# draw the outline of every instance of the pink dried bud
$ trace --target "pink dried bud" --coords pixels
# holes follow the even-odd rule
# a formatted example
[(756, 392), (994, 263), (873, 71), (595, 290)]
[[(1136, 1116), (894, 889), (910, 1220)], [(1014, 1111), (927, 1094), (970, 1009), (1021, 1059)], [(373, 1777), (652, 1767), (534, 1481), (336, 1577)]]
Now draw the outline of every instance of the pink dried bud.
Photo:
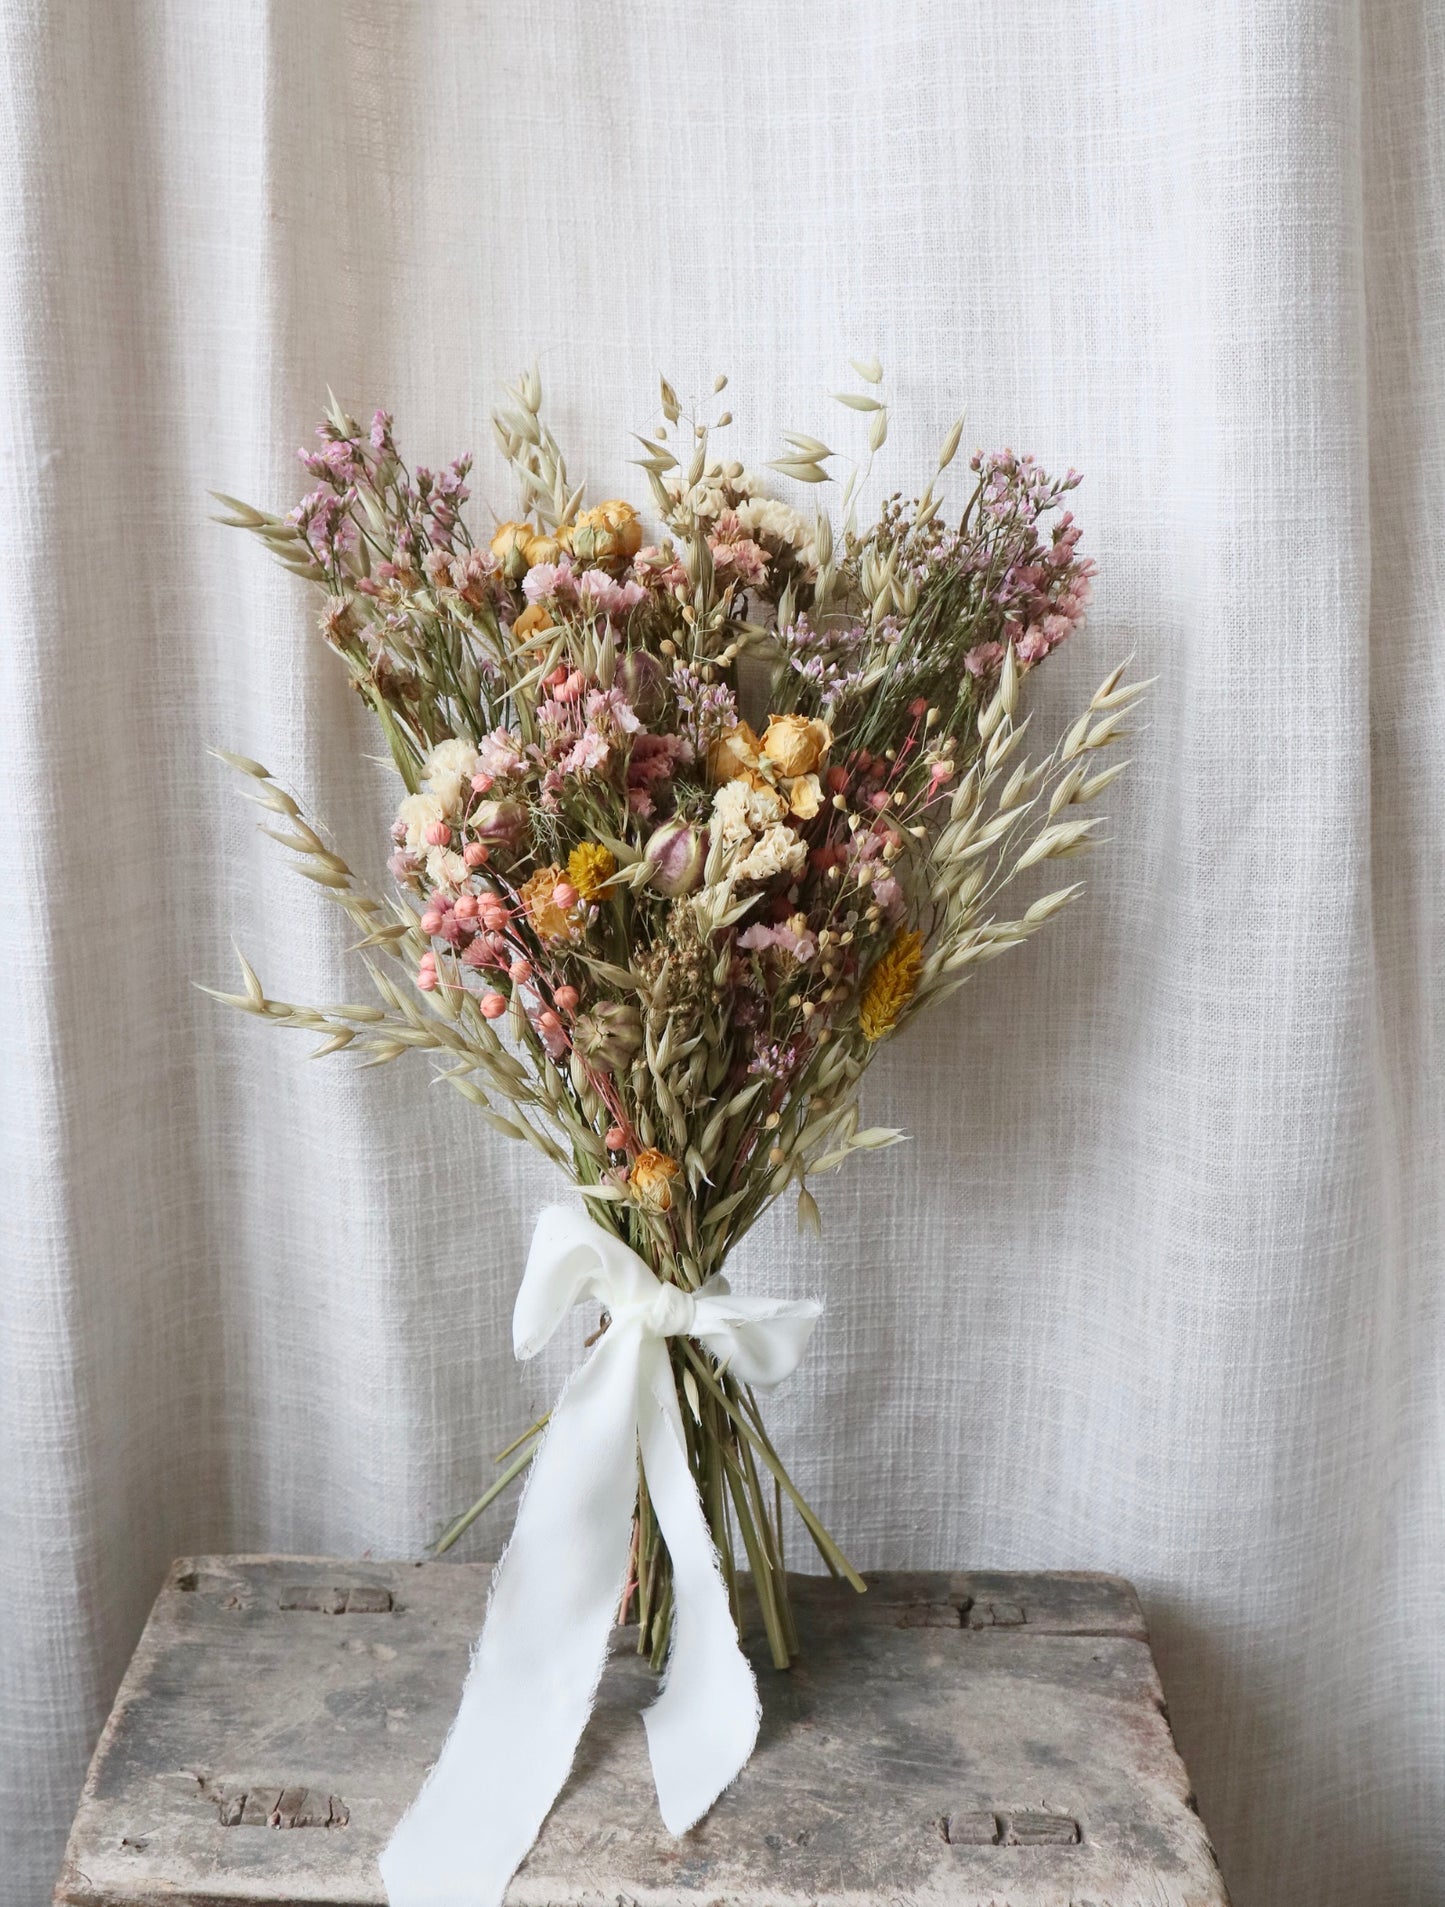
[(557, 907), (566, 911), (576, 906), (580, 897), (577, 889), (571, 882), (563, 880), (555, 884), (552, 897)]
[(439, 977), (435, 968), (423, 966), (419, 970), (416, 977), (416, 984), (419, 989), (428, 992), (436, 989), (439, 983)]
[(480, 903), (474, 894), (464, 894), (455, 901), (454, 912), (460, 918), (466, 920), (475, 919), (479, 913)]
[(493, 785), (493, 777), (484, 771), (480, 771), (472, 777), (471, 786), (473, 791), (480, 795), (486, 794)]
[(701, 881), (708, 850), (707, 832), (696, 828), (681, 820), (675, 819), (664, 823), (653, 832), (645, 846), (644, 855), (653, 870), (649, 883), (655, 890), (670, 898), (682, 896), (692, 892)]
[(419, 964), (421, 968), (435, 968), (437, 959), (436, 953), (430, 949), (422, 954)]
[(437, 821), (428, 825), (425, 831), (424, 838), (427, 844), (434, 847), (445, 847), (451, 840), (451, 829), (445, 822)]
[(560, 1011), (569, 1015), (575, 1012), (580, 1002), (580, 996), (577, 989), (569, 985), (565, 985), (555, 990), (554, 995), (555, 1004)]
[(420, 925), (423, 932), (429, 935), (435, 935), (440, 931), (443, 921), (443, 914), (433, 906), (422, 914), (420, 921)]
[(463, 861), (468, 868), (474, 869), (485, 864), (489, 857), (489, 851), (485, 844), (478, 841), (470, 841), (463, 850)]
[(566, 664), (559, 664), (545, 679), (546, 685), (554, 690), (560, 688), (568, 679), (570, 671)]
[(908, 704), (908, 712), (914, 720), (920, 719), (926, 715), (928, 710), (928, 702), (926, 697), (917, 697)]
[(626, 1140), (625, 1130), (619, 1125), (610, 1126), (605, 1135), (604, 1143), (609, 1150), (620, 1150), (624, 1148)]
[(489, 800), (480, 804), (469, 820), (469, 827), (488, 845), (514, 845), (525, 833), (528, 822), (528, 812), (525, 804), (515, 800)]
[(667, 675), (660, 658), (644, 650), (630, 650), (621, 657), (616, 666), (615, 681), (634, 710), (644, 723), (654, 722), (662, 713), (665, 702)]
[(510, 922), (510, 913), (504, 905), (494, 899), (484, 899), (481, 904), (481, 923), (490, 933), (503, 933)]
[(483, 995), (479, 1004), (482, 1015), (490, 1021), (499, 1018), (507, 1010), (507, 999), (499, 992), (490, 992)]
[(538, 1017), (537, 1024), (544, 1033), (554, 1033), (560, 1030), (561, 1022), (556, 1013), (549, 1009), (543, 1011)]
[(533, 970), (531, 963), (527, 959), (519, 957), (509, 967), (509, 974), (514, 983), (519, 985), (524, 984), (531, 978)]

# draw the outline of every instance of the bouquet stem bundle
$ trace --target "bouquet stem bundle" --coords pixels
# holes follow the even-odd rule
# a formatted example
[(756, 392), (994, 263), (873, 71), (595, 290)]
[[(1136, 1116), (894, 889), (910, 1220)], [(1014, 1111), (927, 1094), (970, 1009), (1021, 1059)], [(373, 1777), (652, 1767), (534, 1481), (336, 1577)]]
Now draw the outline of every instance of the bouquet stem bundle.
[[(894, 496), (860, 529), (857, 492), (888, 432), (879, 366), (863, 364), (843, 408), (866, 421), (868, 452), (844, 490), (842, 521), (798, 512), (712, 448), (729, 415), (699, 422), (662, 381), (662, 420), (638, 441), (658, 528), (618, 498), (588, 508), (542, 415), (536, 372), (519, 379), (494, 424), (528, 512), (475, 541), (465, 521), (470, 458), (439, 473), (403, 464), (384, 412), (365, 430), (333, 404), (305, 461), (316, 487), (284, 518), (225, 498), (228, 517), (324, 594), (320, 629), (379, 722), (403, 787), (392, 835), (393, 897), (375, 899), (258, 763), (230, 755), (304, 875), (331, 894), (358, 929), (375, 1002), (306, 1008), (268, 997), (250, 966), (230, 1004), (380, 1064), (421, 1052), (496, 1132), (530, 1144), (570, 1177), (588, 1208), (666, 1283), (699, 1293), (771, 1204), (791, 1190), (804, 1226), (820, 1222), (809, 1180), (904, 1136), (859, 1122), (859, 1082), (882, 1041), (1052, 919), (1080, 890), (1072, 883), (1006, 909), (1002, 897), (1027, 871), (1086, 851), (1100, 823), (1087, 809), (1121, 770), (1097, 765), (1143, 686), (1112, 671), (1073, 724), (1038, 756), (1024, 753), (1026, 679), (1081, 622), (1093, 574), (1065, 500), (1075, 485), (1008, 451), (973, 457), (968, 497), (950, 519), (936, 490), (961, 441), (957, 425), (918, 497)], [(863, 1586), (777, 1456), (754, 1395), (698, 1341), (682, 1335), (670, 1350), (690, 1466), (741, 1628), (740, 1572), (748, 1571), (774, 1662), (785, 1667), (797, 1650), (784, 1559), (784, 1514), (795, 1511), (830, 1571)], [(669, 1556), (641, 1481), (625, 1605), (645, 1654), (664, 1660), (672, 1621)], [(772, 471), (807, 487), (828, 483), (834, 452), (816, 437), (790, 432)], [(545, 1419), (502, 1453), (495, 1483), (441, 1538), (447, 1548), (531, 1462)]]

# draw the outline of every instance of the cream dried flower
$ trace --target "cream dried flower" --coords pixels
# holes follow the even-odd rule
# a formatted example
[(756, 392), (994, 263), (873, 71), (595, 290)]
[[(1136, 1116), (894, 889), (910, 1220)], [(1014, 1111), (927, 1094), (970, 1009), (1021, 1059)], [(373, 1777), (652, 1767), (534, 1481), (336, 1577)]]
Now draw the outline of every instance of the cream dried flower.
[(730, 872), (738, 880), (765, 882), (783, 874), (796, 875), (802, 872), (807, 860), (807, 844), (787, 826), (780, 824), (768, 827), (753, 847), (732, 865)]
[(453, 738), (438, 744), (428, 756), (422, 766), (421, 776), (426, 790), (439, 801), (445, 813), (454, 810), (460, 803), (464, 786), (478, 770), (479, 758), (475, 745), (463, 738)]
[(782, 822), (787, 814), (787, 803), (779, 792), (760, 777), (739, 777), (724, 783), (714, 795), (713, 816), (724, 846), (740, 845)]
[(427, 829), (444, 821), (446, 811), (437, 796), (431, 792), (418, 792), (403, 799), (397, 812), (397, 822), (405, 831), (405, 844), (408, 849), (417, 850), (426, 845)]

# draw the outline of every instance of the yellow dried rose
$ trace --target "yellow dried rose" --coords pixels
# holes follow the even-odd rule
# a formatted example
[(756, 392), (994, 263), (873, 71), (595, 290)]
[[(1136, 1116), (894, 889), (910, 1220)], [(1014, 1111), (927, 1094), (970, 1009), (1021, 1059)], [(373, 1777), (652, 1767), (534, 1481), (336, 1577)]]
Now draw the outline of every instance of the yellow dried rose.
[(533, 535), (525, 546), (525, 554), (530, 568), (543, 564), (556, 564), (570, 549), (571, 525), (561, 527), (554, 531), (540, 531)]
[(797, 714), (771, 715), (760, 747), (763, 755), (783, 777), (806, 776), (820, 766), (832, 741), (832, 731), (827, 723), (818, 718), (807, 718)]
[(581, 938), (584, 931), (583, 924), (575, 918), (571, 908), (560, 905), (555, 897), (557, 886), (566, 879), (562, 867), (552, 864), (537, 870), (518, 890), (518, 897), (538, 937), (545, 941), (574, 941)]
[(642, 524), (635, 508), (625, 500), (609, 499), (580, 514), (571, 528), (571, 550), (581, 562), (596, 564), (629, 560), (641, 548), (643, 536)]
[(743, 720), (730, 728), (713, 743), (708, 756), (709, 775), (715, 785), (745, 776), (755, 779), (759, 758), (759, 739), (748, 723)]
[(614, 890), (611, 880), (617, 869), (616, 857), (610, 849), (598, 843), (582, 843), (572, 850), (568, 860), (567, 877), (584, 902), (596, 902), (608, 898)]
[(922, 935), (912, 929), (899, 932), (870, 972), (862, 993), (859, 1011), (860, 1027), (867, 1041), (876, 1042), (893, 1028), (914, 995), (922, 965)]
[(536, 526), (526, 522), (506, 521), (499, 526), (490, 544), (491, 553), (497, 560), (507, 581), (519, 582), (531, 565), (527, 553), (528, 546), (539, 534)]
[(554, 627), (553, 617), (545, 605), (538, 603), (528, 605), (514, 620), (511, 630), (513, 639), (519, 642), (531, 635)]
[(633, 1199), (647, 1210), (664, 1213), (671, 1209), (673, 1199), (671, 1183), (680, 1171), (678, 1161), (657, 1149), (649, 1148), (639, 1153), (627, 1177), (628, 1190)]

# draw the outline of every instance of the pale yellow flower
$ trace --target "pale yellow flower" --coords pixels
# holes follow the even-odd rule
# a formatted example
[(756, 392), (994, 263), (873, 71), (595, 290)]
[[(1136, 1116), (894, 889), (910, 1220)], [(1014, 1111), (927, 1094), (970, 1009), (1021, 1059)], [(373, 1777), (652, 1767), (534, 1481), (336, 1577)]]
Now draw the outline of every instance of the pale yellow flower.
[(563, 870), (554, 863), (537, 870), (518, 890), (518, 896), (539, 938), (545, 941), (573, 941), (581, 938), (584, 928), (570, 911), (559, 906), (555, 898), (555, 888), (564, 878)]
[(627, 1184), (629, 1193), (638, 1204), (651, 1211), (664, 1213), (671, 1209), (673, 1199), (671, 1181), (678, 1176), (680, 1168), (676, 1159), (656, 1149), (650, 1148), (639, 1153), (628, 1175)]
[(827, 723), (818, 718), (809, 718), (796, 714), (770, 715), (765, 734), (760, 744), (762, 755), (782, 777), (806, 776), (820, 766), (832, 741), (832, 731)]
[(532, 634), (551, 629), (554, 625), (554, 620), (550, 612), (543, 604), (533, 603), (524, 608), (511, 625), (512, 638), (519, 642)]
[(556, 564), (564, 554), (570, 550), (571, 526), (567, 525), (552, 531), (537, 531), (525, 545), (525, 553), (529, 568), (543, 564)]
[(641, 548), (643, 535), (642, 525), (636, 509), (624, 499), (608, 499), (593, 508), (581, 513), (571, 527), (570, 548), (581, 563), (602, 564), (629, 560)]
[(490, 543), (491, 554), (496, 558), (507, 581), (519, 582), (531, 565), (527, 553), (528, 546), (539, 534), (536, 526), (525, 522), (508, 521), (500, 524)]
[(819, 778), (816, 773), (806, 773), (784, 783), (792, 816), (805, 820), (815, 818), (822, 806), (822, 790)]
[(708, 756), (708, 769), (711, 780), (717, 785), (742, 776), (755, 776), (759, 763), (760, 740), (746, 721), (735, 724), (713, 743)]

